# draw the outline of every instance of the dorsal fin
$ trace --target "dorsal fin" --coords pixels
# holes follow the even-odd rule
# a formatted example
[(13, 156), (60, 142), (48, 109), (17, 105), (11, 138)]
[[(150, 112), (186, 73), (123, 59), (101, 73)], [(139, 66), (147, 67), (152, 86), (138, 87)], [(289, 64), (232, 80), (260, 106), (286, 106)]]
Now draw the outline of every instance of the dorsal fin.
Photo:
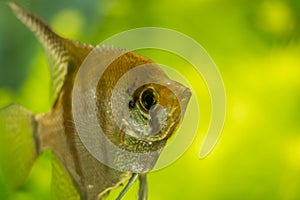
[(99, 51), (103, 51), (118, 52), (124, 52), (129, 51), (123, 48), (118, 47), (114, 47), (116, 46), (101, 44), (103, 45), (97, 45), (95, 48)]
[(44, 48), (48, 59), (49, 65), (49, 69), (52, 83), (51, 86), (50, 102), (53, 103), (57, 99), (58, 95), (61, 90), (68, 72), (68, 68), (71, 62), (75, 60), (77, 62), (72, 65), (79, 65), (72, 67), (78, 68), (81, 63), (84, 59), (86, 55), (90, 52), (93, 47), (91, 45), (87, 45), (77, 42), (66, 39), (60, 36), (53, 31), (45, 21), (19, 6), (13, 2), (8, 2), (8, 4), (11, 8), (18, 19), (24, 23), (30, 30), (34, 32), (36, 36)]

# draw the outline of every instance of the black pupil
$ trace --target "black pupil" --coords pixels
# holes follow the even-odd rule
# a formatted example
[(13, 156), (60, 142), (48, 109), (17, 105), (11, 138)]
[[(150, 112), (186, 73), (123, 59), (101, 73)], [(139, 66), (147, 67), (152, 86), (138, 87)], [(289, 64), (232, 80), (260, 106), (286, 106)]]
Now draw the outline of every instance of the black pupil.
[(150, 110), (151, 107), (156, 104), (155, 98), (154, 91), (150, 89), (149, 89), (145, 91), (144, 91), (142, 95), (142, 102), (144, 107), (148, 110)]

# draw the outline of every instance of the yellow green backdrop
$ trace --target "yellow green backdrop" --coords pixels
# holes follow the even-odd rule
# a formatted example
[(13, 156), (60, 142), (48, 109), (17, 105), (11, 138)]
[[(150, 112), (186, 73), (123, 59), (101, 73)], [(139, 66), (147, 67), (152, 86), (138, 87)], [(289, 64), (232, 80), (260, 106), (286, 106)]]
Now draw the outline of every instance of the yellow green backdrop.
[[(204, 132), (200, 133), (186, 153), (176, 162), (170, 166), (149, 175), (149, 200), (182, 199), (229, 200), (237, 199), (250, 200), (293, 200), (300, 199), (300, 24), (300, 0), (255, 0), (251, 1), (239, 0), (105, 0), (17, 0), (16, 2), (30, 10), (50, 23), (54, 30), (63, 36), (88, 43), (97, 44), (110, 35), (132, 28), (148, 26), (156, 26), (174, 29), (192, 37), (204, 47), (215, 61), (223, 78), (227, 97), (227, 114), (223, 132), (215, 150), (206, 158), (200, 161), (198, 154)], [(14, 16), (4, 1), (0, 1), (0, 107), (16, 102), (37, 113), (44, 112), (50, 108), (48, 101), (49, 75), (45, 56), (41, 47), (33, 35)], [(49, 154), (45, 153), (36, 163), (26, 184), (16, 192), (7, 191), (0, 172), (0, 199), (19, 200), (50, 199), (50, 190), (51, 168)], [(123, 199), (136, 199), (137, 183)], [(204, 106), (202, 115), (209, 114), (209, 110)], [(0, 147), (0, 151), (6, 150)]]

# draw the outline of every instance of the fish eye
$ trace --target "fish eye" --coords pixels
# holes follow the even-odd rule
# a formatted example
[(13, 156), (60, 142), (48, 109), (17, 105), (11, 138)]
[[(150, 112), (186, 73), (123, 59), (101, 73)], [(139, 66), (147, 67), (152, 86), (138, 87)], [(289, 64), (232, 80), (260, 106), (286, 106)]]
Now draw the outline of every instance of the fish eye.
[(145, 90), (141, 93), (140, 100), (140, 102), (143, 108), (148, 111), (152, 108), (151, 107), (157, 103), (157, 96), (154, 90), (150, 88), (149, 88)]

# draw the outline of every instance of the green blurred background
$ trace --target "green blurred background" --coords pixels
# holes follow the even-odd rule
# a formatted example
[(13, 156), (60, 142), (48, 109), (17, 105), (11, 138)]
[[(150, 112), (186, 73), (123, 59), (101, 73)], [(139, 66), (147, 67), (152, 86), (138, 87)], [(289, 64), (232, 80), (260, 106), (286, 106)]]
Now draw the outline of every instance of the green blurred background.
[[(54, 30), (63, 36), (88, 43), (97, 44), (112, 34), (132, 28), (148, 26), (156, 26), (174, 29), (192, 37), (207, 50), (217, 65), (223, 78), (227, 96), (227, 114), (224, 129), (216, 148), (208, 157), (202, 160), (198, 159), (198, 152), (207, 126), (210, 113), (209, 100), (203, 100), (201, 117), (200, 132), (188, 150), (177, 162), (162, 170), (149, 174), (149, 200), (180, 199), (231, 200), (236, 199), (293, 200), (300, 199), (300, 43), (300, 0), (255, 0), (251, 1), (239, 0), (187, 0), (183, 1), (159, 0), (63, 0), (17, 0), (16, 2), (32, 11), (50, 23)], [(3, 0), (0, 0), (0, 107), (16, 102), (37, 113), (49, 111), (49, 75), (43, 50), (33, 35), (14, 16)], [(49, 153), (44, 153), (35, 164), (26, 184), (16, 192), (7, 191), (0, 172), (0, 199), (20, 200), (41, 199), (50, 199), (51, 166)], [(135, 199), (138, 186), (136, 183), (124, 199)], [(164, 54), (156, 59), (164, 61)], [(114, 190), (111, 197), (119, 192)], [(194, 82), (193, 87), (199, 87)]]

